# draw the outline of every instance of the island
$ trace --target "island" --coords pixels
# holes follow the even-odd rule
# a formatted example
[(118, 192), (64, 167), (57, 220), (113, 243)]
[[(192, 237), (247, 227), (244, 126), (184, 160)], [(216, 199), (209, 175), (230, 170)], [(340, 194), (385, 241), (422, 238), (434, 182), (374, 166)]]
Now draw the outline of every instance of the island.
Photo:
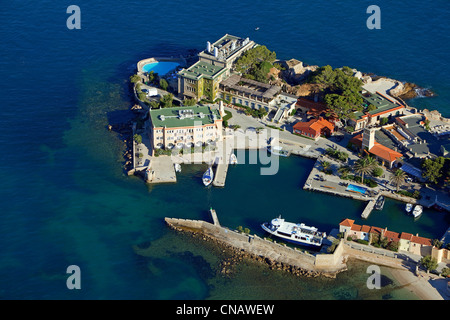
[[(449, 153), (450, 121), (436, 111), (420, 110), (408, 105), (405, 100), (420, 95), (429, 96), (434, 94), (415, 85), (360, 71), (349, 67), (310, 66), (297, 59), (280, 60), (272, 50), (249, 39), (226, 34), (215, 42), (207, 42), (204, 51), (182, 57), (148, 58), (137, 62), (137, 72), (130, 77), (135, 103), (131, 109), (137, 114), (128, 133), (129, 150), (125, 154), (125, 169), (128, 174), (141, 176), (147, 183), (174, 183), (182, 166), (194, 163), (206, 163), (214, 170), (213, 187), (225, 187), (226, 175), (234, 150), (243, 149), (264, 150), (274, 156), (302, 156), (317, 160), (302, 189), (351, 198), (368, 203), (360, 216), (367, 218), (373, 210), (381, 210), (387, 197), (405, 202), (405, 211), (417, 219), (426, 208), (450, 211), (450, 164)], [(167, 224), (176, 229), (206, 236), (240, 253), (245, 253), (272, 266), (279, 264), (298, 274), (332, 276), (343, 271), (348, 260), (354, 258), (389, 266), (418, 275), (421, 269), (447, 277), (450, 273), (450, 227), (443, 236), (430, 239), (407, 233), (401, 230), (391, 231), (385, 226), (358, 225), (344, 216), (336, 228), (329, 231), (320, 252), (310, 252), (281, 245), (269, 237), (263, 239), (242, 230), (231, 230), (220, 226), (216, 212), (211, 208), (213, 223), (166, 217)]]

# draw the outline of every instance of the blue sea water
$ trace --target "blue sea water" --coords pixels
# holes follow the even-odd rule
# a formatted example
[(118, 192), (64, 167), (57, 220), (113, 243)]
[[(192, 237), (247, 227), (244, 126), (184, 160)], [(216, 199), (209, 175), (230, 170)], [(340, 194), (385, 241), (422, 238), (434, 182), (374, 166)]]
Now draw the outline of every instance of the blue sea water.
[[(357, 266), (333, 281), (294, 278), (280, 273), (270, 273), (258, 265), (241, 265), (235, 279), (225, 279), (216, 273), (218, 256), (215, 250), (167, 230), (163, 217), (208, 218), (207, 211), (211, 205), (217, 210), (221, 223), (231, 228), (243, 225), (260, 235), (259, 224), (281, 213), (289, 220), (299, 220), (328, 231), (346, 217), (362, 222), (359, 217), (364, 203), (300, 190), (312, 165), (311, 160), (293, 157), (280, 159), (280, 172), (275, 176), (260, 176), (257, 165), (240, 165), (230, 168), (225, 189), (204, 189), (200, 179), (205, 167), (200, 165), (185, 166), (176, 185), (147, 186), (138, 178), (125, 176), (122, 169), (124, 145), (119, 136), (106, 130), (107, 124), (123, 122), (130, 116), (126, 111), (133, 104), (127, 81), (139, 60), (154, 56), (178, 56), (193, 48), (198, 50), (226, 33), (250, 38), (276, 52), (279, 59), (296, 58), (310, 64), (354, 67), (359, 70), (414, 83), (432, 90), (437, 96), (407, 101), (413, 106), (438, 110), (445, 116), (450, 116), (450, 67), (448, 59), (450, 30), (448, 23), (450, 8), (448, 1), (378, 1), (382, 19), (380, 31), (366, 29), (366, 9), (373, 1), (292, 1), (259, 3), (247, 1), (174, 1), (76, 1), (81, 10), (81, 30), (69, 30), (66, 26), (68, 4), (45, 0), (37, 3), (26, 0), (2, 3), (0, 34), (0, 144), (2, 148), (0, 167), (0, 299), (358, 299), (381, 299), (382, 294), (391, 294), (395, 298), (405, 298), (395, 286), (376, 293), (366, 291), (365, 266)], [(426, 210), (416, 223), (403, 213), (402, 204), (387, 200), (383, 212), (376, 212), (364, 223), (431, 237), (440, 237), (448, 225), (446, 214)], [(68, 265), (78, 265), (82, 273), (82, 290), (68, 290), (66, 285)]]

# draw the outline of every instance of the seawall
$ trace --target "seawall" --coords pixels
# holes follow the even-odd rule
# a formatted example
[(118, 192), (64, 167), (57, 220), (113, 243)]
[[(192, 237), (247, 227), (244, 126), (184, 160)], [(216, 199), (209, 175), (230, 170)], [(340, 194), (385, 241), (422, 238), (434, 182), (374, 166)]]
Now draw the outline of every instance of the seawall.
[(194, 220), (170, 218), (165, 218), (165, 222), (172, 228), (179, 231), (186, 231), (201, 234), (219, 242), (225, 246), (229, 246), (235, 249), (239, 252), (251, 255), (252, 257), (263, 261), (271, 266), (278, 265), (281, 269), (293, 271), (304, 270), (300, 274), (311, 276), (320, 276), (335, 277), (336, 274), (347, 269), (347, 267), (342, 258), (343, 248), (342, 244), (339, 245), (333, 254), (319, 254), (313, 255), (307, 252), (281, 244), (261, 238), (256, 235), (251, 235), (235, 231), (201, 220)]

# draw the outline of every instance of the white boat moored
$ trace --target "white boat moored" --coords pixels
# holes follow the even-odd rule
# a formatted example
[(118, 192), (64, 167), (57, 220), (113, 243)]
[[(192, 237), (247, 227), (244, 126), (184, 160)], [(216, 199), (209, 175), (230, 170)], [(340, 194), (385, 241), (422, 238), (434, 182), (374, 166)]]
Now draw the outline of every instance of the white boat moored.
[(423, 207), (419, 205), (417, 205), (414, 207), (413, 214), (414, 218), (418, 218), (422, 213), (423, 211)]
[(413, 205), (411, 203), (407, 203), (405, 207), (405, 209), (407, 213), (411, 213), (412, 209), (413, 209)]
[(326, 232), (319, 232), (317, 228), (308, 226), (302, 223), (297, 224), (295, 223), (287, 222), (280, 217), (274, 219), (269, 223), (264, 223), (261, 225), (262, 229), (271, 234), (287, 241), (297, 244), (315, 247), (320, 247), (324, 238), (326, 238)]
[(237, 160), (237, 158), (235, 154), (233, 153), (231, 153), (230, 158), (230, 164), (233, 164), (234, 165), (238, 163)]
[(208, 186), (212, 183), (214, 175), (213, 172), (212, 167), (209, 167), (205, 172), (202, 177), (203, 184), (206, 186)]

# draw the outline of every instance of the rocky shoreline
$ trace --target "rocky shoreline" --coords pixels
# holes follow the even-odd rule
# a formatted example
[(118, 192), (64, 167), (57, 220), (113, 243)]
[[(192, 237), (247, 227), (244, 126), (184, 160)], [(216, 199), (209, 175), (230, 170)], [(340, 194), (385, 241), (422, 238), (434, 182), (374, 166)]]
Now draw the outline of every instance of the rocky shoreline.
[[(267, 266), (271, 270), (276, 270), (286, 272), (296, 276), (312, 278), (322, 277), (331, 278), (336, 278), (337, 273), (328, 273), (310, 270), (308, 270), (273, 260), (273, 259), (249, 253), (242, 249), (238, 249), (215, 238), (205, 234), (196, 229), (180, 227), (169, 225), (169, 228), (182, 233), (189, 235), (194, 239), (203, 241), (211, 244), (215, 247), (219, 248), (223, 256), (222, 257), (218, 270), (221, 275), (227, 277), (232, 277), (236, 270), (236, 266), (240, 263), (244, 262), (245, 260), (257, 262)], [(345, 271), (344, 269), (339, 272)]]
[(132, 121), (129, 121), (125, 123), (113, 124), (108, 124), (108, 130), (112, 132), (116, 132), (125, 145), (125, 150), (123, 154), (123, 167), (126, 173), (133, 168), (132, 151), (133, 150)]

